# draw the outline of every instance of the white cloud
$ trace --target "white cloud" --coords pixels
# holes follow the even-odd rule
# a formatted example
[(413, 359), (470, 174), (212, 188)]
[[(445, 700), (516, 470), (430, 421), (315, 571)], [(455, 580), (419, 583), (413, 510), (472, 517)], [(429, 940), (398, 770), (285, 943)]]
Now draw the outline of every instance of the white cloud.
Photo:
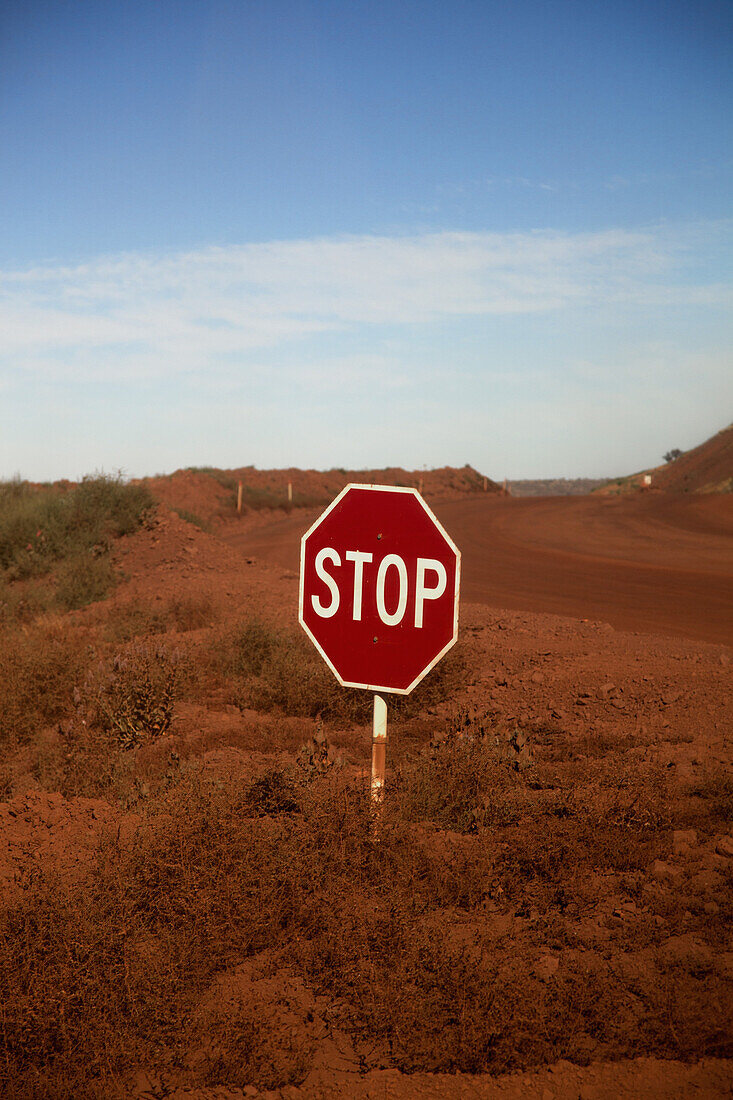
[(374, 326), (412, 326), (465, 318), (545, 313), (578, 307), (602, 309), (614, 302), (652, 306), (719, 305), (730, 300), (731, 288), (717, 279), (686, 278), (689, 257), (716, 251), (731, 225), (719, 226), (659, 227), (637, 232), (618, 230), (573, 235), (547, 232), (516, 234), (440, 232), (408, 237), (364, 236), (251, 244), (165, 255), (125, 254), (71, 266), (49, 264), (22, 271), (0, 271), (0, 363), (16, 372), (43, 372), (60, 378), (90, 374), (112, 377), (175, 376), (204, 368), (215, 370), (229, 358), (293, 348), (306, 338), (371, 330)]

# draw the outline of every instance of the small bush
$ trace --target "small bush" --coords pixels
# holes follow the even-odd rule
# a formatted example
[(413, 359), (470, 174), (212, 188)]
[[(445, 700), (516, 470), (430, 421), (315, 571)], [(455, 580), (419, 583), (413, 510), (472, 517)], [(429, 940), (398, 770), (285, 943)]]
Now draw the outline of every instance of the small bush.
[(122, 479), (101, 475), (85, 478), (77, 486), (67, 487), (62, 484), (38, 487), (18, 480), (0, 483), (0, 577), (5, 583), (45, 576), (57, 567), (55, 599), (58, 605), (66, 609), (77, 608), (106, 595), (113, 582), (113, 573), (108, 556), (112, 539), (131, 533), (140, 526), (146, 513), (152, 506), (152, 498), (145, 487), (122, 483)]
[(169, 729), (180, 678), (180, 655), (163, 647), (154, 648), (145, 644), (136, 644), (129, 650), (114, 657), (108, 670), (100, 670), (87, 680), (85, 691), (91, 711), (92, 720), (104, 731), (110, 734), (123, 749), (134, 748), (146, 741), (154, 740)]
[[(211, 657), (214, 667), (226, 682), (229, 701), (242, 708), (250, 708), (266, 712), (277, 711), (289, 716), (314, 718), (319, 716), (329, 723), (366, 724), (372, 720), (373, 695), (365, 691), (341, 687), (332, 672), (305, 636), (276, 629), (258, 618), (253, 618), (221, 637), (213, 646)], [(465, 669), (460, 657), (450, 653), (409, 696), (389, 695), (390, 720), (409, 718), (436, 701), (446, 698), (465, 678)]]
[(522, 732), (499, 730), (488, 725), (484, 719), (474, 719), (465, 712), (459, 712), (444, 739), (433, 742), (416, 756), (402, 763), (395, 778), (397, 796), (403, 816), (412, 821), (430, 821), (443, 828), (467, 833), (489, 825), (512, 823), (527, 810), (528, 800), (526, 784), (521, 773), (532, 763)]
[(77, 554), (65, 560), (57, 574), (56, 598), (59, 605), (66, 610), (78, 609), (98, 600), (104, 599), (114, 584), (114, 570), (107, 554), (100, 557), (88, 552)]

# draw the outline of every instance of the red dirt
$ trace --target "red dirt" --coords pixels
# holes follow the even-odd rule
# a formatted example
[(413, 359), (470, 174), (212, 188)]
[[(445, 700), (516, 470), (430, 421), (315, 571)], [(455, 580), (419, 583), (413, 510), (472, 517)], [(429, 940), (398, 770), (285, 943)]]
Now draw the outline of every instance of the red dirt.
[[(476, 671), (457, 697), (431, 709), (430, 722), (459, 705), (526, 730), (558, 728), (575, 744), (580, 766), (594, 767), (590, 745), (623, 745), (630, 768), (655, 763), (681, 789), (733, 764), (730, 679), (733, 633), (733, 501), (729, 496), (677, 497), (649, 494), (620, 498), (516, 500), (480, 494), (432, 505), (463, 553), (464, 584), (459, 647)], [(244, 1000), (259, 1007), (276, 1034), (298, 1034), (312, 1054), (304, 1082), (265, 1094), (253, 1087), (193, 1088), (158, 1068), (140, 1069), (119, 1095), (212, 1098), (264, 1097), (312, 1100), (329, 1097), (408, 1098), (623, 1098), (723, 1097), (733, 1095), (733, 1061), (709, 1058), (684, 1063), (647, 1057), (577, 1066), (565, 1061), (530, 1072), (493, 1078), (486, 1075), (401, 1074), (396, 1068), (366, 1068), (344, 1034), (334, 1026), (328, 1006), (287, 970), (258, 972), (254, 963), (223, 974), (191, 1024), (191, 1058), (201, 1055), (213, 1002), (222, 1011)], [(156, 609), (184, 597), (206, 598), (222, 624), (255, 614), (293, 625), (296, 619), (298, 540), (319, 509), (234, 518), (210, 536), (162, 509), (155, 526), (119, 543), (118, 563), (126, 579), (111, 599), (68, 616), (69, 629), (103, 629), (126, 608), (143, 603)], [(613, 937), (622, 921), (649, 921), (683, 891), (698, 922), (730, 905), (731, 842), (722, 834), (687, 838), (670, 833), (664, 853), (642, 874), (638, 908), (623, 909), (621, 877), (607, 870), (588, 882), (589, 908), (578, 917), (576, 946), (551, 949), (532, 963), (536, 980), (547, 983), (588, 956), (619, 973), (646, 966), (644, 951), (619, 947)], [(14, 795), (1, 806), (0, 884), (6, 899), (25, 889), (41, 866), (76, 882), (103, 836), (130, 835), (139, 819), (108, 802), (66, 798), (47, 791), (26, 750), (16, 761)], [(224, 777), (253, 775), (269, 760), (292, 752), (313, 727), (304, 719), (279, 720), (210, 701), (178, 705), (172, 731), (160, 743), (160, 751), (197, 754), (209, 770)], [(498, 956), (519, 967), (534, 943), (527, 938), (534, 919), (498, 903), (486, 917)], [(170, 502), (199, 514), (211, 488), (208, 475), (176, 474)], [(332, 740), (358, 769), (367, 761), (369, 730), (337, 729)], [(691, 933), (662, 925), (663, 949), (680, 966), (701, 948)], [(698, 959), (730, 993), (733, 970), (733, 943), (729, 939), (717, 957)], [(168, 641), (203, 644), (207, 629), (187, 633), (169, 630)], [(456, 834), (444, 834), (449, 849)]]
[[(695, 498), (642, 494), (619, 498), (589, 497), (516, 500), (481, 496), (433, 505), (436, 513), (462, 551), (462, 595), (465, 600), (500, 607), (606, 620), (617, 628), (670, 634), (729, 644), (733, 641), (733, 496)], [(294, 572), (298, 569), (300, 537), (318, 511), (259, 521), (256, 526), (232, 524), (221, 532), (228, 544)]]
[(733, 425), (729, 425), (704, 443), (684, 453), (677, 459), (653, 471), (653, 486), (668, 492), (716, 492), (725, 489), (730, 492), (733, 475)]
[(262, 470), (250, 466), (230, 470), (196, 469), (180, 470), (171, 475), (142, 479), (156, 498), (172, 509), (184, 511), (214, 525), (236, 516), (237, 485), (241, 481), (243, 488), (243, 515), (255, 515), (262, 509), (267, 510), (328, 504), (348, 483), (401, 485), (418, 488), (427, 500), (452, 500), (476, 493), (502, 494), (501, 487), (468, 466), (458, 469), (449, 467), (420, 471), (407, 471), (401, 468), (352, 471), (334, 469), (326, 471), (291, 469)]

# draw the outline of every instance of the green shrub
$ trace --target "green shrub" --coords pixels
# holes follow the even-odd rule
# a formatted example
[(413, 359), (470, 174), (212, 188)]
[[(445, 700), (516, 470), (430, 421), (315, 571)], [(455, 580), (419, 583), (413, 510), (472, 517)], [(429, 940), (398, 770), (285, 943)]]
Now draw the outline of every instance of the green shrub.
[(57, 603), (67, 609), (78, 607), (105, 596), (112, 584), (113, 574), (108, 555), (112, 539), (131, 533), (139, 527), (153, 502), (147, 488), (123, 483), (120, 477), (97, 475), (85, 478), (77, 485), (69, 487), (62, 484), (38, 487), (18, 480), (0, 483), (0, 577), (5, 583), (44, 576), (57, 567)]
[(114, 571), (108, 555), (96, 556), (88, 552), (76, 554), (64, 560), (58, 571), (56, 594), (57, 603), (65, 610), (74, 610), (105, 598), (114, 583)]

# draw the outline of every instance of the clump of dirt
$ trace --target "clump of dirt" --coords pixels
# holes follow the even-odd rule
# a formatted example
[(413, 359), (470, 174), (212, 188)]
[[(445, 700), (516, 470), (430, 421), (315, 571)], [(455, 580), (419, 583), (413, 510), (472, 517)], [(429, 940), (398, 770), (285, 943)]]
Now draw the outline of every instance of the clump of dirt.
[(42, 877), (49, 876), (63, 884), (81, 881), (88, 872), (101, 839), (113, 831), (117, 839), (128, 842), (141, 820), (136, 814), (121, 814), (105, 800), (81, 798), (67, 800), (61, 794), (40, 790), (31, 790), (0, 804), (0, 902), (5, 905), (18, 899)]

